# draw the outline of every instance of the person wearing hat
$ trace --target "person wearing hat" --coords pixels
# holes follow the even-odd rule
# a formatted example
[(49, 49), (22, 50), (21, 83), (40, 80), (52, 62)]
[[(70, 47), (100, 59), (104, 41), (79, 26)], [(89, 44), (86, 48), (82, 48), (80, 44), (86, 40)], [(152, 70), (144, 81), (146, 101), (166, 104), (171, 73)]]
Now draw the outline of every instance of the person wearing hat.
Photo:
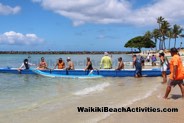
[(67, 66), (66, 70), (74, 70), (74, 66), (73, 62), (72, 62), (70, 57), (68, 57), (67, 60), (68, 68)]
[(103, 57), (102, 57), (100, 65), (100, 70), (102, 67), (102, 65), (104, 69), (112, 69), (112, 62), (110, 57), (109, 57), (107, 52), (105, 52)]
[(183, 99), (184, 97), (184, 89), (183, 82), (184, 74), (184, 70), (181, 58), (178, 54), (178, 52), (176, 48), (172, 48), (170, 52), (172, 57), (170, 61), (170, 72), (169, 79), (165, 94), (164, 98), (167, 99), (169, 94), (171, 90), (172, 85), (174, 88), (177, 84), (179, 86), (182, 94)]
[(165, 51), (161, 50), (160, 49), (159, 54), (164, 53), (164, 52)]
[(65, 62), (61, 59), (63, 58), (59, 58), (59, 59), (54, 68), (55, 70), (58, 65), (58, 69), (64, 69), (65, 67)]

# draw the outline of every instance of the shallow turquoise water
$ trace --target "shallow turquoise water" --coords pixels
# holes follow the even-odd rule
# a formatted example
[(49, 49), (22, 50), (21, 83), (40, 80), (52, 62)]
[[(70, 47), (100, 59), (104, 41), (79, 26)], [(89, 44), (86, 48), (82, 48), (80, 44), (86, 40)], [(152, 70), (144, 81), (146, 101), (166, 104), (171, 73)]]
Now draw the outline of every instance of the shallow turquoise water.
[[(72, 116), (76, 121), (80, 121), (81, 117), (77, 118), (75, 116), (75, 108), (71, 109), (72, 107), (82, 105), (93, 106), (112, 106), (127, 105), (133, 103), (137, 100), (143, 99), (148, 96), (157, 88), (161, 81), (160, 77), (152, 78), (144, 78), (136, 79), (132, 77), (118, 78), (113, 78), (87, 79), (70, 79), (52, 78), (44, 77), (36, 75), (32, 75), (10, 74), (0, 73), (0, 121), (6, 123), (12, 120), (16, 123), (21, 123), (21, 121), (15, 119), (20, 119), (19, 116), (26, 115), (31, 118), (36, 118), (32, 114), (35, 110), (42, 113), (38, 113), (39, 118), (43, 116), (46, 111), (48, 113), (61, 107), (63, 112), (74, 110), (74, 111), (69, 113), (71, 114), (64, 113), (64, 117), (69, 120), (71, 119), (70, 116)], [(2, 55), (0, 58), (0, 67), (10, 66), (13, 67), (19, 67), (23, 59), (29, 55)], [(70, 55), (70, 56), (76, 63), (76, 68), (84, 68), (85, 64), (85, 59), (88, 55)], [(52, 63), (54, 64), (57, 58), (62, 57), (64, 60), (68, 55), (44, 55), (45, 59), (49, 62), (49, 67), (53, 67)], [(31, 55), (31, 61), (35, 63), (40, 61), (39, 60), (42, 55)], [(91, 55), (91, 58), (98, 62), (102, 55)], [(123, 57), (126, 61), (130, 61), (132, 57), (124, 55)], [(113, 59), (117, 59), (120, 55), (113, 55)], [(92, 119), (97, 118), (97, 116), (91, 116), (89, 113), (89, 117)], [(97, 63), (95, 67), (99, 67)], [(100, 116), (99, 118), (99, 119), (104, 116)], [(113, 61), (116, 62), (116, 60)]]
[[(74, 62), (75, 66), (75, 68), (79, 69), (83, 69), (85, 67), (86, 63), (86, 57), (90, 57), (94, 67), (99, 68), (100, 61), (103, 56), (103, 55), (70, 55), (26, 55), (28, 54), (23, 55), (15, 54), (16, 55), (12, 55), (3, 54), (0, 58), (0, 67), (8, 67), (6, 66), (13, 67), (19, 67), (25, 58), (31, 57), (29, 59), (30, 63), (31, 62), (38, 65), (41, 57), (44, 57), (46, 61), (49, 66), (49, 67), (53, 68), (56, 63), (57, 59), (61, 58), (66, 62), (67, 57), (70, 57), (73, 62)], [(123, 59), (123, 61), (130, 61), (132, 60), (131, 56), (123, 54), (122, 55), (118, 54), (119, 55), (112, 55), (113, 67), (116, 67), (117, 65), (117, 59), (118, 57), (122, 57)]]

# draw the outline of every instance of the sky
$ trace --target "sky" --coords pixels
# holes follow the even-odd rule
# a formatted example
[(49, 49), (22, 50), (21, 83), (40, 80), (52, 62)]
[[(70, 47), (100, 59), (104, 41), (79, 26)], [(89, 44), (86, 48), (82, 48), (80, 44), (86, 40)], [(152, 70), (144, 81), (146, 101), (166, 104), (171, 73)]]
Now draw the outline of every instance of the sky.
[[(130, 48), (124, 48), (124, 44), (133, 37), (144, 35), (146, 31), (151, 30), (158, 27), (156, 20), (160, 15), (170, 22), (171, 25), (178, 24), (183, 27), (184, 25), (184, 0), (113, 0), (0, 0), (0, 51), (4, 50), (37, 51), (47, 50), (56, 51), (125, 51), (130, 50)], [(177, 46), (179, 47), (180, 42), (184, 39), (177, 39)]]

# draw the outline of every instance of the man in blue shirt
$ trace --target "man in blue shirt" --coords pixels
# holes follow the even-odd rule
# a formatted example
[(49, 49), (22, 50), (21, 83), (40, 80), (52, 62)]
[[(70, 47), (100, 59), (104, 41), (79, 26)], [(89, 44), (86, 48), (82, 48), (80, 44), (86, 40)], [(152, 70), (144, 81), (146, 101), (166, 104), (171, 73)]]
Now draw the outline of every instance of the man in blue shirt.
[(133, 69), (135, 65), (136, 70), (135, 71), (135, 77), (142, 77), (142, 67), (140, 59), (138, 59), (136, 55), (133, 55), (132, 59), (133, 57)]

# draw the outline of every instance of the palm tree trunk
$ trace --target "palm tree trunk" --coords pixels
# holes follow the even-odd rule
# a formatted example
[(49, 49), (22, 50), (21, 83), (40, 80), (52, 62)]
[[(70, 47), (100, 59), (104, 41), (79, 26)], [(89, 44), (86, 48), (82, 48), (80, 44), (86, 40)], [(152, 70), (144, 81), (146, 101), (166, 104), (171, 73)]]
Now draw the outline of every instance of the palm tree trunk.
[(163, 36), (163, 41), (162, 39), (163, 44), (162, 45), (162, 49), (166, 49), (165, 42), (165, 36)]
[(165, 40), (163, 41), (164, 45), (164, 49), (166, 49)]
[(168, 47), (170, 50), (170, 44), (171, 38), (169, 38), (169, 47)]
[(175, 38), (174, 49), (176, 46), (176, 38)]
[(163, 50), (163, 40), (161, 40), (161, 42), (160, 49)]
[(155, 39), (155, 50), (157, 50), (157, 39)]
[(141, 52), (141, 48), (140, 47), (138, 48), (139, 52)]
[(161, 39), (159, 42), (159, 50), (161, 50)]
[(161, 47), (163, 51), (164, 48), (164, 41), (162, 41), (162, 46)]

